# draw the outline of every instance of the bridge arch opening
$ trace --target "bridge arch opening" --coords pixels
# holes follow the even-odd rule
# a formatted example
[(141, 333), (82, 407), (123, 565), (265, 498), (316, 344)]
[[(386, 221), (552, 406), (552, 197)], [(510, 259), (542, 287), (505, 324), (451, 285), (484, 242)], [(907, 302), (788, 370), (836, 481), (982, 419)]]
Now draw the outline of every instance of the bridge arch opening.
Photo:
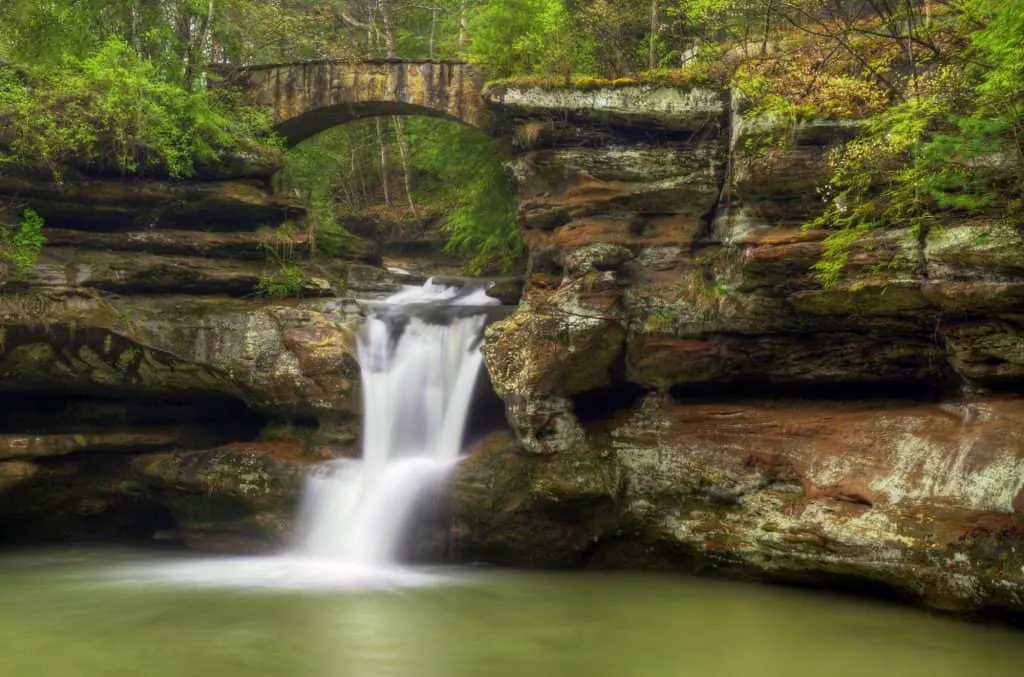
[(371, 253), (372, 262), (421, 276), (500, 275), (511, 273), (522, 263), (523, 247), (516, 214), (517, 192), (510, 165), (510, 147), (478, 127), (439, 110), (402, 102), (370, 102), (318, 108), (295, 118), (293, 128), (283, 128), (296, 142), (287, 153), (284, 169), (278, 174), (278, 187), (304, 202), (306, 207), (305, 228), (314, 236), (316, 252), (328, 258), (351, 257), (354, 250)]
[[(275, 128), (285, 140), (287, 148), (291, 148), (332, 128), (362, 120), (379, 117), (428, 117), (463, 125), (472, 126), (467, 122), (442, 110), (418, 104), (399, 101), (370, 101), (366, 102), (347, 102), (315, 108), (278, 123)], [(480, 129), (481, 134), (489, 131)]]
[(453, 119), (486, 131), (492, 128), (492, 114), (483, 97), (486, 78), (484, 71), (465, 63), (453, 61), (419, 61), (384, 59), (354, 62), (340, 61), (321, 61), (251, 67), (232, 74), (229, 82), (241, 91), (244, 100), (273, 114), (281, 132), (292, 145), (336, 125), (361, 118), (383, 115), (421, 115)]

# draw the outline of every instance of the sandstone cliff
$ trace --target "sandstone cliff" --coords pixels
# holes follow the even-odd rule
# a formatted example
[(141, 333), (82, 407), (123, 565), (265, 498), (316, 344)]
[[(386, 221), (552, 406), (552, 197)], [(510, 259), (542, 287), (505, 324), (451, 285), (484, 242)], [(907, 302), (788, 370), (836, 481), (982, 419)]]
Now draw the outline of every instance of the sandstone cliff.
[[(27, 205), (45, 217), (47, 244), (30, 281), (5, 283), (0, 298), (0, 400), (0, 540), (12, 543), (67, 539), (148, 538), (156, 531), (182, 536), (189, 546), (237, 551), (267, 548), (287, 537), (306, 464), (329, 455), (353, 454), (359, 410), (358, 369), (353, 353), (359, 310), (343, 299), (344, 269), (320, 269), (305, 262), (309, 241), (300, 231), (282, 241), (274, 228), (302, 212), (272, 196), (268, 186), (258, 179), (181, 183), (77, 178), (60, 185), (4, 176), (0, 188), (8, 217)], [(257, 292), (259, 280), (277, 269), (266, 249), (284, 247), (304, 267), (302, 299), (269, 300)], [(373, 252), (354, 240), (348, 258), (373, 260)]]
[(853, 123), (822, 121), (784, 130), (791, 142), (766, 149), (756, 141), (772, 132), (765, 120), (751, 120), (727, 94), (629, 87), (584, 92), (502, 88), (490, 96), (516, 120), (521, 219), (532, 258), (520, 311), (487, 331), (486, 363), (516, 434), (484, 443), (460, 469), (455, 491), (455, 538), (464, 558), (544, 566), (649, 567), (708, 570), (790, 581), (875, 587), (946, 609), (1024, 608), (1024, 454), (1020, 322), (1024, 242), (1017, 224), (971, 221), (951, 213), (945, 226), (924, 234), (878, 229), (854, 247), (838, 284), (824, 289), (811, 272), (826, 234), (799, 227), (823, 208), (817, 189), (828, 179), (827, 152), (857, 130)]
[[(1024, 609), (1024, 407), (1019, 397), (1024, 372), (1024, 241), (1018, 224), (957, 217), (925, 234), (878, 229), (855, 246), (837, 286), (823, 288), (811, 272), (826, 234), (799, 227), (819, 211), (828, 150), (855, 132), (857, 125), (826, 120), (785, 130), (791, 143), (765, 149), (766, 122), (752, 119), (725, 93), (640, 86), (578, 92), (500, 87), (489, 93), (494, 116), (515, 131), (513, 173), (520, 189), (520, 218), (530, 251), (529, 275), (518, 312), (488, 329), (486, 365), (513, 432), (491, 436), (460, 466), (453, 487), (451, 541), (459, 559), (529, 566), (667, 568), (879, 589), (949, 609)], [(348, 290), (384, 293), (396, 284), (378, 265), (380, 246), (355, 240), (336, 266), (304, 261), (310, 242), (298, 233), (287, 242), (304, 269), (303, 298), (276, 302), (254, 293), (266, 266), (267, 230), (297, 215), (261, 182), (238, 180), (177, 184), (91, 180), (56, 186), (3, 178), (4, 200), (33, 206), (47, 218), (49, 243), (31, 282), (2, 288), (0, 349), (0, 537), (11, 542), (75, 535), (120, 538), (176, 529), (192, 547), (238, 551), (264, 548), (287, 540), (303, 472), (320, 459), (356, 453), (359, 389), (353, 337), (361, 319)]]

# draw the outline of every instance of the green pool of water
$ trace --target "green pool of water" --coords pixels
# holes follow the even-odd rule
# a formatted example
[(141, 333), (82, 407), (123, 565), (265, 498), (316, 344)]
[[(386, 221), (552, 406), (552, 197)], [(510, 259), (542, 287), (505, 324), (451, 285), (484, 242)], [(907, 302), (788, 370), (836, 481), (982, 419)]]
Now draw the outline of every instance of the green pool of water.
[[(632, 574), (544, 574), (445, 570), (403, 587), (354, 589), (328, 585), (278, 585), (292, 574), (286, 565), (276, 570), (276, 584), (263, 586), (232, 561), (71, 550), (0, 558), (0, 674), (4, 677), (270, 677), (754, 677), (1007, 677), (1024, 675), (1024, 632), (997, 626), (974, 625), (900, 606), (809, 591), (727, 583), (675, 576)], [(224, 572), (223, 586), (209, 572)]]

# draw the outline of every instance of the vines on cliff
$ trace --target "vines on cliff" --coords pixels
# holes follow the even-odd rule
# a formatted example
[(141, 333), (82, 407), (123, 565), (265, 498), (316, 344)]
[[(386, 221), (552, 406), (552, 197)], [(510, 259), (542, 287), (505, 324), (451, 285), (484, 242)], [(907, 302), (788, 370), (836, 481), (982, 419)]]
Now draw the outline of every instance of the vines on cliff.
[(1024, 32), (1024, 1), (969, 0), (958, 5), (958, 21), (964, 22), (968, 42), (925, 71), (919, 60), (920, 70), (912, 76), (904, 99), (870, 117), (861, 136), (832, 153), (833, 176), (824, 190), (828, 208), (808, 226), (832, 229), (824, 255), (814, 268), (824, 286), (835, 284), (848, 257), (850, 245), (872, 229), (884, 226), (907, 227), (915, 235), (953, 215), (1016, 218), (1024, 209), (1024, 49), (1019, 38)]

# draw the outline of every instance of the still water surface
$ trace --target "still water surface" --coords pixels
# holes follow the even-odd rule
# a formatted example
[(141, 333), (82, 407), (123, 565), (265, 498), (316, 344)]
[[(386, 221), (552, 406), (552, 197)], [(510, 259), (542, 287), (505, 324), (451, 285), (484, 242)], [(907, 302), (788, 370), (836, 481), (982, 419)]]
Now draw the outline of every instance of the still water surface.
[[(1006, 677), (1024, 675), (1024, 632), (1001, 627), (973, 625), (903, 607), (809, 591), (753, 586), (673, 576), (610, 574), (539, 574), (475, 571), (436, 571), (404, 581), (404, 586), (355, 589), (333, 586), (266, 585), (253, 576), (253, 561), (213, 561), (178, 557), (74, 550), (0, 558), (0, 675), (7, 677), (499, 677)], [(276, 574), (287, 579), (293, 572), (282, 564)], [(211, 570), (225, 573), (216, 586)]]

